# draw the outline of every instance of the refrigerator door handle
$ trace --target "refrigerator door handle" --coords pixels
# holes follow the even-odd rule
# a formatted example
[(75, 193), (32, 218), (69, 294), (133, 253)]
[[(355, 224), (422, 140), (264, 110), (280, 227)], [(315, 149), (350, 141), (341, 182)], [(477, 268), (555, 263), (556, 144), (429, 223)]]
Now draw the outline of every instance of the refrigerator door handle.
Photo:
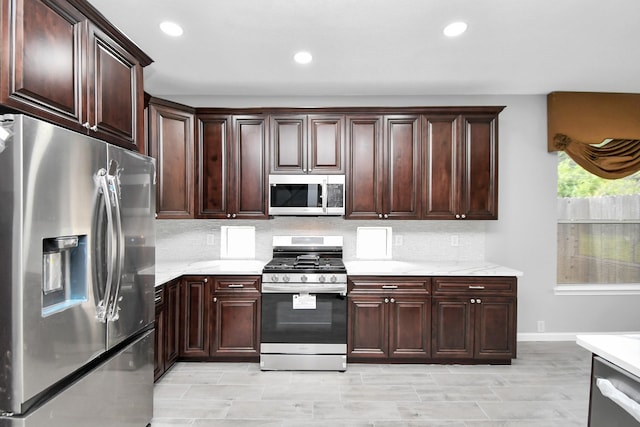
[(114, 274), (116, 269), (117, 247), (114, 226), (114, 218), (112, 206), (110, 185), (106, 169), (100, 169), (97, 173), (100, 189), (104, 199), (105, 209), (107, 220), (107, 273), (104, 296), (102, 300), (98, 303), (96, 318), (103, 323), (107, 321), (114, 279)]
[(121, 193), (121, 189), (119, 177), (117, 173), (117, 163), (112, 160), (108, 178), (111, 200), (114, 212), (114, 226), (116, 246), (115, 271), (115, 283), (113, 287), (113, 294), (107, 315), (107, 321), (117, 321), (119, 317), (119, 313), (120, 309), (119, 304), (121, 283), (122, 279), (122, 273), (124, 266), (124, 250), (125, 244), (122, 224), (120, 200)]

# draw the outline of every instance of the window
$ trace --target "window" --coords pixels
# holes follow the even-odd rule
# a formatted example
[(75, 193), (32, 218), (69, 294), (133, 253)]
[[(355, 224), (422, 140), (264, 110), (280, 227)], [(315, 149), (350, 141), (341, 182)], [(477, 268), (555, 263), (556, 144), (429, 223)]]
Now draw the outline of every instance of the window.
[(620, 285), (640, 284), (640, 172), (621, 179), (611, 180), (600, 178), (588, 172), (574, 162), (563, 152), (558, 152), (558, 190), (557, 201), (558, 223), (558, 259), (557, 282), (560, 288), (567, 285), (602, 285), (601, 289), (606, 287), (622, 289)]

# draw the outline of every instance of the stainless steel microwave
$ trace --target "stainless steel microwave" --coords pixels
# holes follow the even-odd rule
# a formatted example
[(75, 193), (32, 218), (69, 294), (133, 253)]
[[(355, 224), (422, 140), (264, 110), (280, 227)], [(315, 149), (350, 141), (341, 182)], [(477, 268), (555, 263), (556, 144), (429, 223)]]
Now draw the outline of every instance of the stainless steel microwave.
[(339, 216), (345, 214), (345, 175), (269, 175), (269, 215), (287, 215), (302, 216), (306, 215), (313, 216), (332, 215)]

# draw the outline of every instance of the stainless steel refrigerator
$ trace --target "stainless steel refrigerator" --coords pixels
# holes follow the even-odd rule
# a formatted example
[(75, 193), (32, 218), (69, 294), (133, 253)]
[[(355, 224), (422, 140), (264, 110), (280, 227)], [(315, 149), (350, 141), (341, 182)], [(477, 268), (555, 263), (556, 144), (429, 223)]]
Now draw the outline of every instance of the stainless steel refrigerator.
[(155, 261), (155, 164), (153, 159), (27, 116), (6, 114), (0, 117), (0, 427), (148, 426), (153, 410), (153, 304)]

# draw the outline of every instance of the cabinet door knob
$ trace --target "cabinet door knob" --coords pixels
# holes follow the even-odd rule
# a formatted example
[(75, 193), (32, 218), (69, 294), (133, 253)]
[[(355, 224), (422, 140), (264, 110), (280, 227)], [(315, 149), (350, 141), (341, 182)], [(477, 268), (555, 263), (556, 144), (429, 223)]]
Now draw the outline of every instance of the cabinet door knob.
[(97, 132), (98, 128), (97, 125), (93, 125), (95, 126), (91, 126), (90, 129), (91, 130), (95, 132)]
[(82, 124), (83, 127), (87, 129), (90, 129), (90, 123), (88, 122), (86, 122)]
[(466, 217), (465, 213), (464, 215), (463, 213), (461, 216), (462, 219), (465, 219)]
[(203, 281), (206, 283), (207, 281), (208, 283), (208, 278), (205, 278)]
[(392, 297), (390, 300), (391, 303), (394, 303), (395, 301), (394, 297), (393, 299)]
[(477, 299), (476, 303), (477, 302), (479, 305), (481, 303), (481, 299)]
[(234, 213), (233, 215), (232, 213), (232, 218), (236, 218), (237, 215)]
[(378, 214), (378, 216), (381, 220), (383, 217), (383, 216), (380, 212), (380, 214)]
[(388, 219), (389, 215), (388, 214), (384, 214), (384, 218), (387, 219)]
[(458, 214), (456, 214), (455, 217), (456, 219), (460, 219), (460, 215)]
[(213, 300), (213, 302), (217, 302), (217, 297), (214, 297)]
[(389, 301), (388, 297), (387, 299), (386, 297), (384, 300), (385, 303), (388, 303)]
[(231, 214), (227, 213), (226, 217), (229, 218), (231, 217)]
[(475, 304), (476, 300), (475, 302), (475, 299), (472, 299), (470, 300), (471, 304)]

